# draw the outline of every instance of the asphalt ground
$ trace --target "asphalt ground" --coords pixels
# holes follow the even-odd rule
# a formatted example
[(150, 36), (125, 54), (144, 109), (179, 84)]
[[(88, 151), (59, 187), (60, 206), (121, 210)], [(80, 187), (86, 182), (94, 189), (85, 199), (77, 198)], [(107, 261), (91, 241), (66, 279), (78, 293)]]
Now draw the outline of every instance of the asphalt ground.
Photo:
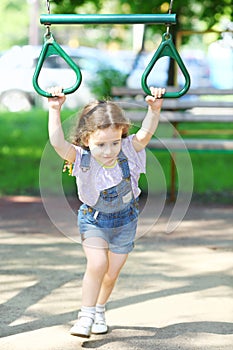
[[(166, 226), (172, 211), (172, 204), (166, 204), (156, 221), (153, 210), (148, 210), (139, 224), (139, 234), (134, 250), (130, 255), (108, 304), (107, 313), (109, 333), (105, 335), (93, 336), (87, 340), (82, 340), (69, 334), (69, 330), (76, 319), (78, 310), (81, 304), (81, 282), (85, 267), (85, 260), (81, 246), (75, 238), (76, 232), (75, 224), (63, 213), (63, 208), (58, 208), (58, 226), (51, 222), (39, 197), (6, 197), (0, 199), (0, 241), (1, 261), (0, 274), (0, 350), (76, 350), (84, 348), (112, 350), (142, 350), (146, 349), (171, 350), (233, 350), (233, 206), (205, 205), (192, 203), (178, 228), (172, 233), (166, 233)], [(73, 232), (66, 235), (67, 226), (73, 226)], [(75, 212), (77, 203), (72, 201)]]

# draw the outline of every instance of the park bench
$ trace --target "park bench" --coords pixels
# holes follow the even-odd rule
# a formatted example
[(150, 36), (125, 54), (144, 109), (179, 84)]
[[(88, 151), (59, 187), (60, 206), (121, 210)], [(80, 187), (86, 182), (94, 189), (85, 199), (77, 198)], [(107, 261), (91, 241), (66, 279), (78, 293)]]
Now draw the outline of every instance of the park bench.
[[(177, 99), (164, 99), (163, 108), (161, 114), (160, 123), (171, 123), (175, 131), (172, 136), (161, 138), (152, 138), (149, 144), (149, 148), (161, 150), (168, 149), (170, 153), (171, 161), (171, 166), (170, 175), (171, 181), (170, 198), (173, 202), (175, 198), (175, 154), (186, 149), (193, 152), (207, 152), (211, 151), (233, 153), (233, 140), (228, 137), (233, 134), (233, 127), (229, 128), (229, 123), (233, 123), (233, 90), (229, 89), (224, 90), (220, 90), (212, 88), (200, 88), (198, 89), (190, 89), (188, 93), (184, 97)], [(121, 102), (121, 105), (124, 109), (128, 118), (132, 121), (140, 121), (144, 118), (146, 110), (146, 104), (144, 100), (145, 93), (139, 89), (131, 89), (123, 87), (112, 87), (112, 96), (117, 100)], [(215, 127), (211, 128), (195, 129), (195, 127), (184, 129), (184, 123), (208, 123), (210, 126), (212, 122)], [(216, 123), (228, 123), (226, 129), (220, 129), (216, 128)], [(218, 97), (228, 95), (232, 97), (226, 100)], [(213, 138), (212, 135), (221, 135), (221, 138)], [(201, 139), (200, 136), (206, 136)]]

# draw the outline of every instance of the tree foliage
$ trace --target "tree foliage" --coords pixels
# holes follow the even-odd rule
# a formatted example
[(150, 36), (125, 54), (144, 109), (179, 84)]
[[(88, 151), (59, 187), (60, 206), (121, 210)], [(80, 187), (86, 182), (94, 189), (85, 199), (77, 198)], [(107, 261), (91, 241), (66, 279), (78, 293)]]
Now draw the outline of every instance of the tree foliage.
[[(196, 29), (197, 22), (204, 22), (206, 27), (205, 29), (210, 29), (224, 17), (232, 20), (233, 13), (232, 0), (181, 0), (174, 0), (172, 12), (176, 13), (179, 20), (177, 25), (177, 29)], [(167, 13), (169, 6), (169, 0), (165, 1), (161, 0), (155, 0), (151, 1), (139, 0), (130, 1), (126, 0), (115, 0), (115, 6), (119, 13)], [(78, 8), (86, 4), (92, 4), (95, 10), (100, 10), (103, 6), (105, 2), (102, 0), (52, 0), (55, 4), (55, 12), (64, 13), (73, 13), (78, 12)]]
[(0, 46), (0, 50), (3, 50), (15, 44), (15, 43), (20, 44), (24, 44), (28, 34), (28, 26), (29, 22), (28, 13), (28, 5), (26, 1), (16, 0), (12, 1), (6, 0), (1, 0), (0, 3), (1, 36)]
[[(212, 28), (224, 18), (231, 22), (233, 17), (232, 10), (233, 12), (232, 0), (187, 0), (183, 1), (179, 0), (174, 0), (172, 12), (177, 14), (178, 20), (178, 24), (172, 27), (171, 31), (186, 30), (194, 30), (199, 29), (203, 30)], [(151, 1), (139, 0), (130, 1), (126, 0), (113, 0), (109, 1), (99, 0), (51, 0), (51, 13), (143, 13), (168, 13), (169, 0), (155, 0)], [(2, 23), (1, 30), (1, 35), (0, 50), (4, 50), (15, 44), (21, 45), (28, 43), (28, 33), (29, 23), (31, 19), (30, 11), (29, 7), (36, 1), (40, 4), (41, 12), (46, 14), (46, 0), (29, 0), (25, 1), (19, 0), (0, 0), (0, 18)], [(161, 32), (165, 28), (161, 26), (154, 26), (154, 30)], [(39, 25), (39, 18), (36, 23)]]
[[(182, 29), (190, 29), (195, 26), (196, 21), (204, 21), (208, 29), (218, 22), (222, 16), (227, 16), (229, 19), (232, 18), (232, 4), (231, 0), (221, 0), (223, 1), (215, 0), (174, 0), (173, 5), (172, 12), (176, 13), (179, 19), (179, 23)], [(153, 0), (153, 7), (151, 7), (151, 3), (143, 0), (138, 0), (130, 2), (126, 0), (119, 0), (122, 5), (126, 4), (130, 7), (130, 11), (133, 13), (140, 11), (140, 13), (160, 13), (167, 12), (169, 4), (169, 1), (165, 2), (158, 0)]]
[(93, 5), (93, 9), (98, 10), (100, 10), (102, 6), (102, 0), (58, 0), (54, 0), (51, 2), (55, 4), (54, 11), (56, 13), (62, 13), (66, 14), (71, 13), (75, 13), (78, 8), (88, 3), (92, 4)]
[[(173, 3), (172, 13), (176, 13), (177, 17), (177, 23), (175, 26), (171, 26), (170, 31), (173, 35), (174, 42), (176, 43), (176, 33), (181, 30), (207, 30), (212, 28), (216, 25), (220, 23), (222, 19), (227, 19), (228, 21), (232, 21), (232, 0), (182, 0), (174, 0)], [(112, 0), (111, 3), (114, 3), (115, 7), (114, 6), (115, 13), (139, 13), (143, 14), (148, 13), (168, 13), (170, 0), (155, 0), (151, 1), (139, 0), (130, 1), (126, 0)], [(95, 9), (99, 10), (106, 6), (106, 2), (99, 0), (53, 0), (56, 4), (55, 12), (66, 13), (73, 13), (78, 12), (79, 7), (83, 5), (92, 4)], [(173, 85), (174, 83), (175, 71), (174, 60), (170, 60), (168, 84)], [(164, 27), (155, 26), (150, 29), (158, 32), (165, 31)], [(142, 51), (144, 47), (145, 34), (142, 45)]]

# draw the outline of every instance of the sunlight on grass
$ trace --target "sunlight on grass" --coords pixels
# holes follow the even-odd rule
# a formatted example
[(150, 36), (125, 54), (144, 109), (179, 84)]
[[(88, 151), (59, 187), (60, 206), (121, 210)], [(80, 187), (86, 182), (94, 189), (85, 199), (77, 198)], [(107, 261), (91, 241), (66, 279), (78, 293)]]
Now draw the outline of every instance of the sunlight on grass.
[(10, 155), (11, 157), (18, 156), (28, 156), (36, 158), (40, 158), (42, 153), (42, 152), (41, 148), (33, 148), (21, 147), (17, 148), (13, 147), (3, 146), (1, 150), (1, 154), (4, 156), (8, 156)]

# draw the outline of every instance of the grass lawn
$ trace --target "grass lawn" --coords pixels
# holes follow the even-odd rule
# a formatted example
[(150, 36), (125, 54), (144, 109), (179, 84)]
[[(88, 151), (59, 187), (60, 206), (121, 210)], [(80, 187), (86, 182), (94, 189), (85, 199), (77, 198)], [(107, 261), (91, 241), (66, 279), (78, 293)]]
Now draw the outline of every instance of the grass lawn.
[[(47, 122), (47, 112), (35, 109), (29, 112), (18, 113), (0, 112), (1, 121), (0, 136), (0, 195), (40, 195), (39, 172), (41, 168), (40, 164), (42, 156), (42, 175), (43, 186), (47, 188), (49, 193), (55, 193), (61, 181), (67, 195), (76, 193), (75, 186), (75, 180), (66, 174), (62, 174), (62, 162), (49, 145), (48, 141)], [(217, 194), (222, 194), (227, 201), (232, 200), (233, 192), (233, 153), (204, 152), (200, 153), (192, 152), (190, 154), (194, 175), (194, 191), (195, 195), (204, 196), (214, 199)], [(170, 180), (170, 158), (167, 151), (148, 151), (152, 161), (148, 161), (148, 170), (147, 179), (143, 175), (140, 184), (145, 191), (149, 182), (149, 191), (160, 191), (160, 186), (164, 186), (165, 182), (169, 192)], [(64, 110), (62, 114), (65, 128), (67, 133), (74, 121), (74, 114), (70, 111)], [(181, 173), (184, 174), (187, 170), (183, 153), (177, 153), (177, 157)], [(170, 134), (169, 126), (161, 125), (158, 130), (158, 135)], [(232, 124), (226, 125), (217, 123), (216, 127), (211, 124), (212, 128), (232, 128)], [(193, 124), (186, 124), (184, 128), (192, 128)], [(209, 126), (207, 122), (204, 126), (208, 129)], [(195, 125), (195, 129), (201, 126)]]
[[(0, 115), (1, 120), (0, 139), (0, 172), (1, 176), (0, 187), (0, 195), (40, 195), (39, 178), (39, 173), (41, 157), (48, 141), (47, 122), (47, 112), (45, 111), (35, 109), (29, 112), (17, 113), (1, 112)], [(50, 166), (59, 159), (54, 152), (52, 155), (52, 159), (48, 165), (48, 180), (53, 176)], [(66, 182), (69, 190), (71, 178), (67, 176), (64, 176)], [(64, 119), (68, 118), (70, 116), (70, 112), (64, 111), (63, 115)]]

